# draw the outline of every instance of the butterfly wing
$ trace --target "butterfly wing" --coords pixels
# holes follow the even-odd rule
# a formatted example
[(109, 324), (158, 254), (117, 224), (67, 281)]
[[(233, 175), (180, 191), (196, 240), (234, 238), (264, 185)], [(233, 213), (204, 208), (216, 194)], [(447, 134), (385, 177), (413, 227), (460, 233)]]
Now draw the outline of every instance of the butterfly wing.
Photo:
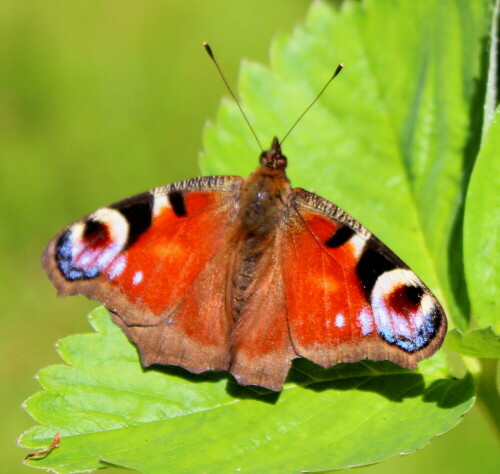
[(208, 370), (223, 370), (228, 368), (229, 338), (233, 323), (225, 308), (225, 291), (233, 248), (235, 244), (233, 237), (238, 215), (240, 190), (243, 180), (237, 177), (211, 177), (193, 179), (173, 184), (141, 194), (99, 210), (66, 228), (49, 243), (42, 258), (43, 266), (61, 295), (81, 294), (100, 301), (113, 312), (115, 320), (138, 347), (144, 366), (156, 363), (180, 365), (193, 372)]
[(446, 317), (439, 303), (422, 281), (389, 249), (353, 218), (332, 203), (302, 189), (294, 189), (282, 222), (283, 238), (281, 249), (286, 264), (283, 268), (288, 322), (291, 340), (296, 353), (324, 367), (329, 367), (340, 362), (355, 362), (363, 359), (388, 360), (407, 368), (416, 368), (417, 362), (431, 355), (440, 347), (446, 332)]
[(48, 244), (43, 257), (43, 265), (61, 295), (82, 294), (103, 302), (112, 312), (115, 321), (138, 347), (144, 366), (155, 363), (179, 365), (195, 373), (207, 370), (229, 370), (240, 383), (258, 385), (277, 390), (281, 388), (294, 357), (303, 356), (325, 367), (341, 362), (353, 362), (363, 359), (390, 360), (404, 367), (414, 368), (419, 360), (430, 356), (441, 344), (446, 331), (446, 319), (442, 309), (429, 290), (402, 261), (360, 224), (336, 206), (307, 191), (295, 189), (287, 200), (273, 243), (260, 258), (247, 287), (240, 289), (244, 304), (239, 308), (227, 299), (235, 272), (235, 259), (242, 257), (240, 246), (244, 243), (239, 226), (240, 197), (243, 179), (234, 177), (212, 177), (189, 180), (153, 190), (99, 210), (65, 229)]

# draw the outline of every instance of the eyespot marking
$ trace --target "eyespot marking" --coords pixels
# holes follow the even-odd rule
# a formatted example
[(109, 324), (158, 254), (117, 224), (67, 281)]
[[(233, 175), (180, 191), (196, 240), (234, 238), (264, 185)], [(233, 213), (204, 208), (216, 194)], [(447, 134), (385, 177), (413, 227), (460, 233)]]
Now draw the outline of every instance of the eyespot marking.
[(117, 210), (110, 208), (104, 208), (97, 211), (86, 220), (76, 223), (59, 238), (56, 244), (55, 258), (59, 269), (64, 277), (71, 281), (82, 279), (90, 279), (99, 276), (111, 263), (123, 249), (127, 239), (129, 226), (123, 215)]
[(441, 315), (432, 296), (425, 292), (423, 285), (411, 270), (405, 269), (396, 269), (383, 273), (377, 280), (372, 291), (372, 305), (377, 331), (386, 342), (396, 345), (407, 352), (412, 353), (428, 345), (435, 335), (441, 322)]

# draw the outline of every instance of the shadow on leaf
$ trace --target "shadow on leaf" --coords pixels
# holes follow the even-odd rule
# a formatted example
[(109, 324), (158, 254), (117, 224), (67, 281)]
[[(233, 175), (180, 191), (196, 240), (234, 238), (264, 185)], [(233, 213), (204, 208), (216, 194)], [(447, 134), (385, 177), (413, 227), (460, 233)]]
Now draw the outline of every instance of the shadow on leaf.
[(432, 403), (436, 403), (438, 407), (446, 409), (452, 408), (461, 404), (474, 396), (475, 389), (473, 377), (469, 372), (461, 379), (442, 379), (434, 381), (426, 390), (423, 399), (424, 402)]
[[(390, 362), (384, 361), (380, 362), (364, 361), (353, 363), (341, 363), (329, 369), (325, 369), (305, 359), (299, 359), (295, 359), (286, 382), (317, 392), (328, 390), (337, 390), (341, 391), (354, 390), (377, 393), (391, 401), (400, 403), (409, 398), (422, 397), (424, 402), (435, 403), (441, 408), (450, 408), (462, 404), (473, 396), (474, 390), (472, 378), (468, 375), (462, 379), (438, 379), (426, 387), (424, 378), (422, 374), (402, 368)], [(181, 367), (155, 365), (143, 370), (160, 372), (170, 376), (181, 378), (192, 383), (217, 383), (224, 379), (227, 380), (226, 390), (232, 397), (240, 399), (252, 399), (276, 405), (282, 392), (274, 392), (258, 386), (243, 386), (238, 384), (231, 375), (225, 372), (207, 372), (200, 374), (193, 374)]]
[(297, 359), (294, 364), (287, 380), (315, 391), (332, 390), (355, 390), (375, 392), (394, 402), (401, 402), (406, 398), (418, 397), (425, 392), (425, 383), (422, 375), (408, 370), (386, 361), (381, 362), (365, 361), (354, 363), (340, 363), (329, 369), (325, 369), (305, 359)]

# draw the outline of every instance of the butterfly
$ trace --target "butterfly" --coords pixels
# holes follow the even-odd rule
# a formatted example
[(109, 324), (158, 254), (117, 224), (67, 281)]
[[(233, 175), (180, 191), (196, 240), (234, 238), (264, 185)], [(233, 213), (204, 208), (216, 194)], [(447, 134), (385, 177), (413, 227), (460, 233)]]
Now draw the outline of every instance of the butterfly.
[(65, 228), (50, 241), (42, 257), (43, 267), (61, 295), (81, 294), (100, 301), (110, 310), (113, 320), (137, 346), (143, 365), (164, 364), (179, 366), (196, 373), (212, 370), (230, 372), (240, 384), (261, 386), (276, 391), (281, 390), (294, 358), (303, 357), (325, 368), (344, 362), (389, 360), (405, 368), (414, 369), (419, 361), (430, 356), (441, 346), (447, 327), (446, 316), (439, 302), (409, 267), (359, 222), (333, 203), (301, 188), (292, 188), (286, 174), (287, 158), (282, 154), (280, 142), (274, 137), (271, 147), (260, 155), (260, 166), (246, 179), (235, 176), (198, 177), (160, 187), (102, 208)]

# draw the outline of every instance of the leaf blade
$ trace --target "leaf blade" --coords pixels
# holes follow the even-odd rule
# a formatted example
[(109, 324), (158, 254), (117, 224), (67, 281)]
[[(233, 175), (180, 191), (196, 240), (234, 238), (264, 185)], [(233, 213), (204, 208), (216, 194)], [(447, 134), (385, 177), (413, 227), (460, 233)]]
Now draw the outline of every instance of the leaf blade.
[[(179, 370), (142, 370), (138, 360), (121, 362), (119, 354), (128, 353), (132, 346), (123, 334), (114, 327), (106, 311), (101, 307), (92, 314), (93, 325), (102, 329), (100, 333), (70, 336), (58, 346), (63, 358), (71, 354), (78, 364), (53, 366), (40, 372), (40, 381), (45, 389), (26, 401), (27, 411), (46, 427), (35, 427), (22, 434), (20, 444), (34, 448), (50, 441), (56, 431), (61, 433), (61, 445), (44, 459), (27, 461), (29, 465), (64, 472), (103, 467), (103, 461), (148, 472), (185, 471), (226, 472), (236, 468), (260, 470), (278, 469), (282, 472), (294, 472), (298, 469), (321, 470), (378, 461), (400, 452), (410, 452), (424, 445), (435, 435), (451, 429), (472, 405), (474, 398), (471, 377), (457, 381), (446, 378), (446, 366), (439, 356), (426, 362), (419, 373), (399, 368), (389, 363), (341, 364), (327, 371), (304, 360), (297, 361), (282, 394), (258, 393), (220, 377), (186, 376)], [(75, 357), (77, 351), (87, 355), (89, 346), (101, 356), (109, 354), (108, 367), (97, 364), (93, 358)], [(368, 431), (381, 441), (360, 450), (352, 449), (352, 445), (362, 445)], [(414, 426), (403, 443), (397, 435), (410, 421)], [(332, 443), (341, 448), (335, 456), (331, 452)], [(416, 428), (419, 418), (427, 421)]]
[(500, 307), (498, 301), (498, 294), (500, 294), (500, 263), (498, 257), (500, 253), (500, 239), (498, 230), (500, 226), (500, 161), (497, 156), (500, 148), (500, 108), (497, 108), (493, 121), (483, 142), (481, 150), (475, 165), (467, 195), (464, 228), (464, 251), (466, 276), (475, 318), (479, 326), (492, 326), (496, 332), (500, 332)]
[[(491, 21), (490, 0), (476, 2), (381, 2), (347, 3), (337, 12), (321, 1), (314, 4), (303, 26), (295, 30), (291, 38), (280, 36), (272, 48), (271, 70), (246, 62), (242, 68), (240, 82), (242, 103), (264, 144), (275, 134), (283, 134), (319, 90), (339, 62), (347, 62), (344, 71), (287, 140), (284, 152), (289, 156), (289, 173), (292, 183), (310, 189), (331, 200), (361, 221), (408, 263), (436, 294), (455, 323), (464, 329), (468, 324), (468, 306), (463, 286), (463, 269), (453, 267), (456, 255), (461, 249), (460, 235), (453, 235), (461, 214), (460, 201), (463, 195), (467, 166), (477, 149), (468, 143), (471, 136), (478, 137), (481, 129), (471, 115), (471, 104), (475, 96), (481, 97), (486, 82), (479, 59), (484, 48), (483, 37), (488, 34)], [(227, 102), (222, 105), (217, 123), (205, 131), (205, 154), (201, 160), (202, 170), (211, 173), (248, 174), (258, 153), (235, 107)]]

